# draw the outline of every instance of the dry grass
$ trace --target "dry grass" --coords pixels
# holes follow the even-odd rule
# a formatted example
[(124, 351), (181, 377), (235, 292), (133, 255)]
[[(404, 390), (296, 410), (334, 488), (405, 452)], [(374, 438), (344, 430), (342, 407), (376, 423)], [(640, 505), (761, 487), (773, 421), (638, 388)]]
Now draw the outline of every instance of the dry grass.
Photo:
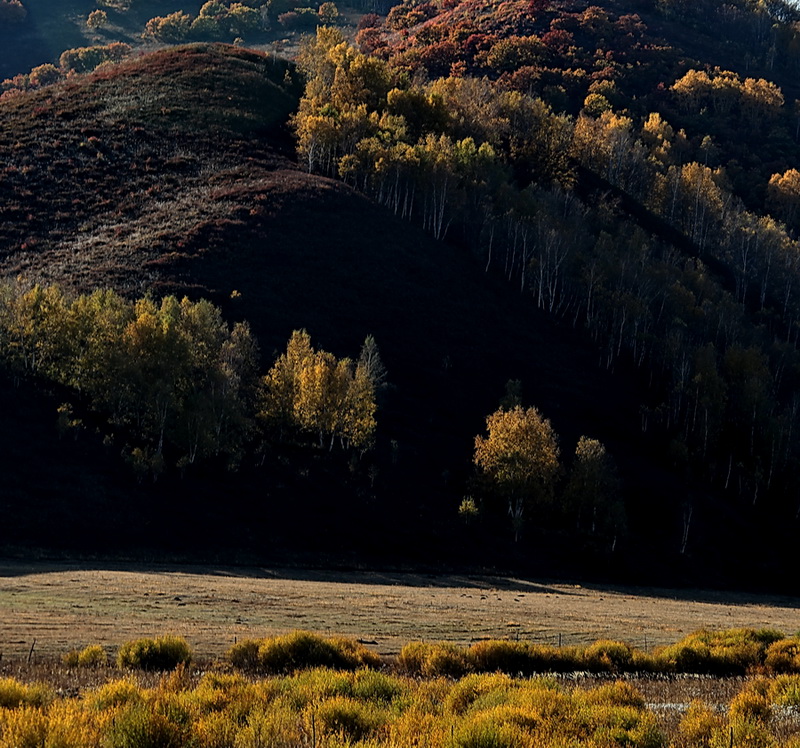
[(797, 625), (797, 599), (629, 588), (592, 588), (563, 584), (545, 584), (510, 578), (283, 570), (125, 567), (116, 569), (58, 564), (9, 562), (0, 565), (0, 649), (5, 663), (25, 661), (35, 638), (34, 658), (53, 659), (68, 651), (92, 643), (104, 644), (112, 654), (126, 640), (169, 633), (186, 637), (199, 658), (218, 658), (234, 641), (303, 629), (364, 639), (382, 654), (396, 654), (408, 640), (448, 640), (462, 645), (484, 638), (510, 637), (554, 644), (584, 644), (603, 637), (624, 640), (641, 649), (671, 643), (699, 628), (770, 627), (793, 633)]

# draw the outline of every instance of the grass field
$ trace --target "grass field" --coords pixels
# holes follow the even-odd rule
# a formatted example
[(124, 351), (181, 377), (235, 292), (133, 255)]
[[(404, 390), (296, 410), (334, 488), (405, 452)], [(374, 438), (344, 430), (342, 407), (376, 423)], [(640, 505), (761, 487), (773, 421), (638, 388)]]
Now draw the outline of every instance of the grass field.
[(380, 654), (396, 654), (408, 640), (444, 640), (464, 644), (483, 638), (511, 637), (553, 644), (583, 644), (602, 638), (622, 639), (641, 649), (671, 643), (700, 628), (773, 627), (791, 635), (800, 629), (800, 599), (644, 588), (619, 588), (543, 583), (505, 577), (445, 576), (394, 573), (181, 567), (110, 567), (64, 564), (1, 562), (0, 567), (0, 651), (4, 662), (26, 660), (35, 638), (34, 659), (53, 659), (74, 648), (97, 642), (111, 649), (132, 638), (170, 633), (185, 636), (200, 658), (216, 658), (236, 640), (302, 629), (361, 638)]

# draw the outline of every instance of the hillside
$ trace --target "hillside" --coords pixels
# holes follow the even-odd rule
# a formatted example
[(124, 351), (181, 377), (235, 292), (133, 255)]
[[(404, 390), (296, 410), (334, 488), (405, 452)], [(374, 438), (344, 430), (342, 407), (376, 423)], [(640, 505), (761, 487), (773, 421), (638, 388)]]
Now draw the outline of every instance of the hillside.
[[(286, 66), (231, 47), (196, 46), (161, 52), (6, 102), (0, 110), (6, 147), (15, 155), (3, 172), (3, 248), (0, 264), (5, 275), (85, 290), (108, 285), (128, 294), (171, 292), (211, 298), (230, 316), (250, 321), (267, 365), (293, 329), (305, 327), (328, 350), (347, 352), (372, 333), (379, 343), (392, 386), (380, 417), (379, 472), (374, 492), (348, 484), (334, 464), (330, 493), (318, 521), (308, 518), (300, 536), (322, 531), (336, 502), (345, 536), (328, 542), (340, 549), (354, 538), (380, 556), (387, 546), (402, 557), (406, 526), (425, 535), (445, 532), (445, 548), (456, 525), (455, 510), (469, 465), (472, 437), (499, 399), (508, 378), (523, 379), (526, 399), (545, 404), (566, 441), (587, 430), (622, 443), (635, 420), (635, 405), (622, 387), (596, 370), (593, 353), (486, 279), (462, 252), (432, 240), (339, 183), (303, 173), (281, 154), (285, 139), (277, 125), (289, 110), (289, 94), (281, 88)], [(7, 389), (8, 432), (27, 434), (2, 455), (4, 473), (14, 474), (5, 494), (4, 543), (124, 548), (130, 543), (193, 554), (188, 538), (171, 547), (175, 523), (193, 532), (215, 534), (223, 551), (237, 537), (243, 553), (258, 553), (260, 533), (295, 538), (296, 529), (260, 526), (270, 516), (294, 515), (290, 501), (306, 502), (331, 477), (313, 475), (307, 481), (246, 466), (239, 476), (165, 477), (152, 487), (129, 487), (131, 477), (90, 434), (71, 444), (60, 442), (53, 427), (56, 401), (28, 419), (31, 407), (19, 391)], [(130, 528), (128, 520), (149, 505), (167, 513), (163, 527)], [(222, 520), (219, 497), (236, 492), (240, 515)], [(50, 529), (38, 523), (43, 513), (57, 520)], [(397, 540), (385, 540), (389, 525), (398, 529)], [(99, 526), (107, 529), (101, 541), (91, 540)], [(412, 550), (437, 557), (440, 548)], [(389, 458), (391, 440), (400, 456)], [(384, 549), (371, 548), (379, 536)]]
[[(604, 406), (590, 356), (580, 347), (571, 345), (546, 324), (534, 324), (525, 308), (486, 283), (462, 253), (432, 241), (339, 184), (302, 173), (280, 153), (284, 136), (269, 129), (286, 117), (288, 94), (269, 80), (283, 81), (285, 66), (234, 48), (200, 46), (159, 53), (12, 100), (2, 106), (4, 145), (16, 154), (3, 171), (3, 248), (0, 261), (4, 274), (83, 290), (110, 285), (126, 294), (175, 292), (210, 297), (232, 316), (250, 320), (267, 363), (293, 329), (304, 327), (327, 349), (350, 351), (370, 332), (378, 339), (394, 388), (380, 420), (387, 439), (399, 443), (404, 477), (394, 476), (397, 503), (417, 480), (431, 485), (431, 496), (441, 496), (444, 472), (464, 471), (469, 462), (470, 442), (511, 376), (523, 378), (531, 397), (552, 402), (554, 415), (569, 433), (584, 427), (582, 421), (613, 434), (611, 411)], [(52, 421), (43, 416), (20, 427), (7, 423), (7, 434), (19, 429), (31, 435), (2, 456), (14, 477), (6, 497), (34, 497), (26, 509), (6, 499), (5, 543), (65, 542), (76, 531), (79, 545), (93, 534), (93, 516), (118, 531), (125, 523), (124, 503), (139, 513), (143, 490), (132, 487), (129, 499), (121, 497), (131, 476), (113, 474), (122, 467), (81, 437), (75, 448), (57, 443)], [(188, 525), (218, 531), (205, 506), (218, 502), (219, 484), (188, 487), (165, 479), (143, 493), (192, 495), (169, 500), (192, 509)], [(71, 515), (71, 502), (119, 505), (113, 518), (104, 510), (74, 517), (78, 527), (66, 532), (63, 516), (49, 533), (38, 525), (23, 533), (28, 509), (34, 519), (38, 501)], [(233, 480), (244, 507), (262, 502), (266, 475), (254, 486)], [(30, 413), (20, 397), (8, 390), (10, 412)], [(454, 518), (453, 498), (433, 513)], [(351, 487), (331, 488), (346, 507)], [(55, 464), (81, 480), (60, 478)], [(233, 535), (244, 529), (239, 518), (231, 520)], [(528, 350), (549, 352), (529, 363)], [(190, 108), (191, 96), (202, 97), (203, 105)], [(564, 369), (581, 378), (564, 379)], [(279, 491), (275, 503), (289, 501)]]
[[(786, 584), (781, 568), (794, 530), (792, 396), (797, 371), (794, 347), (778, 341), (793, 324), (794, 301), (777, 308), (782, 283), (795, 272), (779, 263), (739, 267), (721, 225), (758, 225), (765, 173), (793, 164), (796, 145), (786, 146), (782, 161), (760, 159), (736, 174), (750, 189), (727, 199), (721, 176), (708, 177), (734, 212), (722, 215), (711, 198), (699, 233), (692, 183), (666, 213), (662, 184), (686, 178), (672, 155), (657, 160), (656, 147), (686, 159), (711, 150), (699, 137), (664, 127), (650, 153), (635, 143), (638, 95), (688, 68), (686, 53), (662, 42), (687, 25), (668, 19), (647, 32), (635, 25), (627, 55), (587, 82), (598, 35), (613, 40), (626, 21), (563, 2), (526, 19), (524, 4), (465, 1), (420, 10), (400, 5), (367, 40), (395, 66), (388, 72), (340, 46), (336, 35), (320, 36), (306, 89), (295, 66), (239, 47), (203, 44), (165, 49), (0, 101), (0, 148), (9, 155), (0, 172), (0, 275), (81, 292), (108, 286), (131, 299), (150, 293), (211, 299), (230, 321), (247, 320), (261, 347), (261, 372), (268, 370), (294, 329), (307, 329), (317, 347), (352, 358), (367, 335), (375, 336), (391, 385), (381, 396), (375, 449), (362, 455), (287, 443), (248, 446), (231, 471), (221, 458), (187, 468), (173, 454), (157, 482), (138, 482), (121, 458), (134, 436), (89, 410), (79, 394), (35, 378), (7, 379), (1, 395), (10, 447), (0, 453), (0, 470), (10, 476), (0, 507), (0, 546), (13, 553), (53, 552), (262, 561), (513, 566), (544, 573), (684, 581), (701, 577), (718, 584)], [(562, 464), (553, 502), (527, 508), (523, 538), (515, 544), (504, 504), (472, 466), (474, 442), (511, 379), (522, 382), (521, 403), (538, 407), (559, 435)], [(599, 532), (573, 517), (566, 501), (580, 436), (596, 438), (615, 460), (619, 479), (601, 513), (623, 504), (623, 520)], [(74, 441), (54, 429), (57, 405), (73, 401), (85, 426)], [(301, 96), (299, 151), (323, 176), (297, 167), (288, 121)], [(457, 512), (463, 498), (475, 495), (481, 517), (470, 525)], [(463, 54), (451, 46), (464, 23), (476, 25)], [(539, 85), (545, 103), (505, 93)], [(717, 130), (719, 163), (736, 155)], [(692, 118), (672, 99), (662, 116)], [(632, 154), (619, 171), (609, 168), (615, 153)], [(403, 190), (418, 211), (404, 222)], [(559, 28), (582, 44), (561, 46)], [(623, 130), (620, 152), (605, 148)], [(547, 56), (525, 34), (549, 43)], [(482, 65), (505, 67), (479, 79)], [(775, 384), (749, 388), (776, 372)], [(610, 105), (631, 107), (616, 119)]]

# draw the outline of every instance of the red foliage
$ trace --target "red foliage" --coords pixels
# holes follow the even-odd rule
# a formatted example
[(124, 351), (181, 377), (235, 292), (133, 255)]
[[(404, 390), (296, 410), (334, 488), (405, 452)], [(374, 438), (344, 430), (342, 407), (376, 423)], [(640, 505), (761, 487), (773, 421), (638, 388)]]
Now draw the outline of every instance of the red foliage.
[(366, 29), (376, 28), (382, 25), (382, 19), (377, 13), (367, 13), (358, 21), (357, 30), (360, 31)]
[(422, 64), (427, 70), (431, 77), (443, 77), (448, 75), (453, 64), (459, 61), (459, 52), (456, 46), (450, 41), (443, 41), (431, 45), (425, 48), (421, 51), (420, 60)]
[(363, 28), (357, 34), (355, 40), (356, 44), (362, 53), (370, 55), (375, 54), (379, 50), (386, 47), (386, 42), (380, 30), (376, 28)]
[(469, 59), (473, 59), (478, 53), (488, 51), (498, 41), (498, 37), (492, 34), (478, 33), (474, 33), (465, 40), (462, 46), (463, 54)]
[(536, 67), (530, 66), (526, 66), (519, 69), (510, 75), (503, 76), (503, 79), (507, 81), (509, 86), (514, 89), (529, 94), (533, 94), (537, 91), (540, 82), (541, 74), (540, 70)]
[(574, 45), (575, 42), (573, 34), (562, 29), (557, 29), (546, 33), (542, 35), (541, 40), (544, 45), (550, 48), (561, 52), (566, 51), (569, 47)]

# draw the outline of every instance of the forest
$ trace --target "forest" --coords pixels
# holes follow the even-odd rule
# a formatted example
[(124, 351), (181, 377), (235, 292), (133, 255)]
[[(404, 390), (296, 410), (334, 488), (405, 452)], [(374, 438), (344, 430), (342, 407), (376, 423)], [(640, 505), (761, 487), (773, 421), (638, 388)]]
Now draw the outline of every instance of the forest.
[[(212, 474), (253, 506), (263, 485), (273, 486), (272, 506), (330, 491), (346, 529), (342, 542), (358, 556), (400, 560), (420, 525), (436, 562), (464, 563), (463, 540), (480, 549), (480, 563), (579, 573), (591, 567), (613, 577), (640, 573), (643, 553), (657, 576), (704, 575), (715, 583), (792, 585), (785, 564), (798, 529), (800, 261), (800, 10), (781, 0), (681, 1), (441, 0), (355, 8), (356, 29), (331, 2), (305, 7), (286, 1), (203, 4), (150, 16), (134, 2), (98, 5), (84, 20), (104, 38), (4, 80), (0, 100), (4, 151), (0, 306), (0, 353), (8, 385), (50, 398), (57, 439), (86, 443), (86, 460), (166, 493), (190, 494)], [(274, 36), (302, 28), (308, 31), (292, 61), (278, 60)], [(0, 2), (7, 29), (32, 23), (22, 0)], [(139, 37), (114, 37), (120, 19), (139, 13)], [(375, 547), (379, 527), (398, 533), (391, 549)], [(286, 549), (314, 546), (287, 530)], [(92, 193), (70, 203), (64, 184)], [(31, 523), (25, 543), (45, 545)], [(182, 207), (181, 218), (171, 221), (169, 199)], [(142, 56), (140, 44), (161, 47)]]

